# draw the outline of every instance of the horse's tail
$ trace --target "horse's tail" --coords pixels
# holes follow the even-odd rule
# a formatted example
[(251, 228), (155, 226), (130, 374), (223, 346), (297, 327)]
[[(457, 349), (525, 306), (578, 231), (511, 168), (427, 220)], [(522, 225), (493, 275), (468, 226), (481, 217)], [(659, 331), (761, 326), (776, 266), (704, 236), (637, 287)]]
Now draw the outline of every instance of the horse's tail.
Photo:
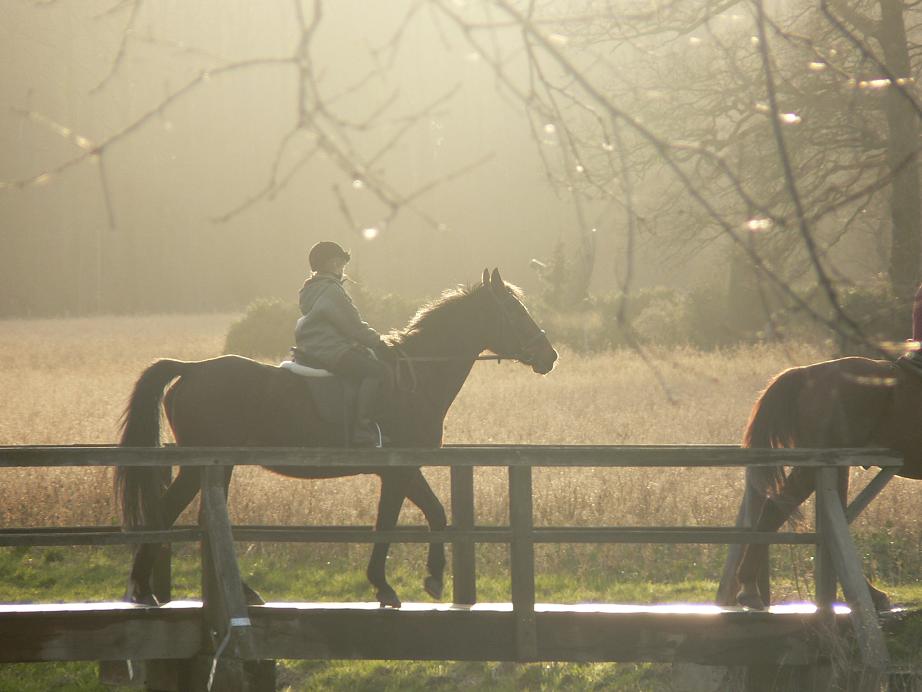
[[(173, 380), (183, 374), (192, 363), (166, 359), (162, 359), (149, 366), (141, 375), (135, 384), (131, 397), (122, 417), (120, 445), (130, 447), (156, 447), (160, 445), (161, 404), (165, 387)], [(121, 509), (123, 527), (135, 528), (159, 522), (159, 500), (166, 487), (160, 467), (129, 467), (119, 466), (115, 475), (115, 494)]]
[[(805, 381), (805, 372), (803, 368), (791, 368), (779, 374), (771, 381), (753, 406), (740, 446), (748, 448), (788, 448), (797, 446), (796, 425), (796, 401)], [(772, 467), (750, 467), (748, 476), (755, 489), (762, 495), (776, 496), (783, 485), (786, 477), (782, 465)]]

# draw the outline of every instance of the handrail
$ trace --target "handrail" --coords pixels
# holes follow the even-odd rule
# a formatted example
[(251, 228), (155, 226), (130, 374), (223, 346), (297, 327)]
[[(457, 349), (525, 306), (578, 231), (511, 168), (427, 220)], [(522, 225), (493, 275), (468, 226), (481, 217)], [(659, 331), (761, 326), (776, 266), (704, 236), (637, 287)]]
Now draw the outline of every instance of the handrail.
[(404, 448), (366, 449), (294, 447), (180, 447), (52, 446), (0, 446), (0, 468), (181, 465), (192, 466), (254, 465), (265, 466), (333, 466), (355, 468), (370, 468), (407, 466), (574, 467), (671, 467), (712, 468), (785, 465), (817, 468), (857, 466), (900, 467), (903, 457), (894, 450), (867, 448), (815, 449), (806, 448), (788, 449), (742, 448), (730, 445), (451, 445), (433, 449)]
[[(252, 658), (254, 646), (232, 541), (415, 542), (447, 541), (465, 549), (455, 559), (456, 603), (474, 603), (476, 596), (472, 545), (479, 542), (509, 543), (516, 650), (519, 660), (535, 660), (538, 645), (535, 612), (534, 543), (817, 543), (824, 568), (817, 573), (817, 602), (830, 614), (837, 576), (849, 601), (863, 656), (870, 667), (881, 671), (889, 659), (861, 573), (860, 560), (848, 531), (848, 517), (837, 496), (837, 469), (853, 466), (881, 466), (881, 477), (853, 508), (855, 514), (876, 494), (903, 463), (899, 453), (885, 449), (744, 449), (729, 445), (668, 445), (644, 446), (580, 445), (461, 445), (432, 449), (246, 448), (55, 446), (0, 447), (0, 468), (94, 466), (157, 466), (186, 465), (203, 467), (203, 525), (199, 528), (182, 527), (166, 531), (119, 531), (113, 527), (74, 527), (0, 530), (0, 545), (44, 545), (142, 543), (205, 539), (206, 588), (203, 593), (209, 624), (237, 657)], [(771, 465), (799, 466), (818, 470), (816, 533), (769, 533), (722, 527), (534, 527), (532, 505), (532, 467), (650, 467), (724, 468)], [(377, 532), (365, 527), (231, 527), (227, 516), (222, 465), (298, 466), (332, 466), (373, 469), (404, 466), (450, 466), (452, 475), (452, 510), (461, 509), (462, 525), (438, 532), (412, 526)], [(507, 467), (509, 480), (510, 515), (508, 526), (486, 527), (473, 525), (473, 473), (474, 466)]]

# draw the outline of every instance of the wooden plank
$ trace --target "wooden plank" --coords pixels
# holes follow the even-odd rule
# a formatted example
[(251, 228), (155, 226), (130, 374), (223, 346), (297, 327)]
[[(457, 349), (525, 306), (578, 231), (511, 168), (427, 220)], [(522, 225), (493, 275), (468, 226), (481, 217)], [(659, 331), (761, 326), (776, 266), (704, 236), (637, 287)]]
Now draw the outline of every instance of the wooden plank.
[(161, 659), (188, 658), (195, 655), (201, 647), (201, 603), (185, 603), (155, 608), (123, 603), (30, 606), (4, 606), (0, 612), (0, 662), (24, 662), (129, 659)]
[[(665, 527), (541, 527), (533, 530), (533, 542), (542, 543), (652, 543), (723, 544), (735, 542), (793, 544), (816, 544), (816, 534), (811, 532), (757, 532), (721, 527)], [(332, 526), (316, 527), (256, 526), (233, 526), (234, 540), (250, 542), (273, 541), (283, 542), (362, 543), (404, 542), (415, 543), (428, 543), (432, 541), (454, 542), (463, 537), (479, 543), (510, 543), (513, 538), (512, 529), (505, 527), (478, 527), (466, 530), (453, 528), (445, 531), (430, 531), (424, 527), (399, 527), (392, 530), (375, 532), (371, 527)]]
[(537, 660), (537, 632), (534, 608), (535, 600), (534, 547), (531, 534), (533, 527), (532, 472), (531, 467), (510, 467), (508, 471), (509, 477), (509, 501), (510, 523), (513, 535), (510, 551), (511, 589), (514, 619), (515, 645), (515, 660), (524, 661)]
[(817, 539), (814, 532), (750, 532), (745, 530), (717, 527), (595, 527), (591, 528), (563, 527), (541, 527), (533, 530), (533, 541), (537, 543), (635, 543), (702, 544), (754, 543), (763, 544), (815, 544)]
[(881, 470), (853, 500), (849, 505), (846, 511), (846, 518), (850, 525), (870, 503), (884, 488), (896, 474), (899, 469), (891, 467)]
[(223, 468), (209, 468), (204, 470), (202, 481), (202, 516), (207, 534), (208, 556), (211, 560), (217, 582), (213, 592), (217, 594), (219, 603), (206, 603), (206, 610), (213, 605), (220, 618), (211, 624), (217, 630), (219, 639), (229, 638), (230, 657), (235, 655), (243, 659), (253, 658), (253, 647), (251, 627), (239, 569), (234, 552), (233, 540), (229, 518), (227, 512)]
[(85, 545), (94, 546), (133, 545), (145, 543), (192, 542), (201, 540), (202, 532), (198, 529), (179, 529), (156, 531), (123, 531), (112, 529), (95, 530), (91, 528), (65, 530), (63, 526), (61, 529), (50, 529), (0, 530), (0, 547), (31, 546), (68, 546)]
[(867, 668), (880, 674), (889, 665), (889, 656), (876, 613), (861, 566), (861, 559), (849, 533), (848, 525), (838, 492), (836, 481), (837, 473), (835, 469), (821, 471), (817, 483), (817, 501), (820, 506), (824, 521), (822, 538), (829, 540), (830, 554), (847, 600), (851, 608), (851, 616), (862, 657)]
[[(759, 663), (809, 663), (816, 655), (817, 615), (807, 609), (778, 609), (773, 612), (751, 612), (707, 606), (616, 606), (601, 604), (578, 606), (535, 606), (536, 660), (692, 662), (707, 665), (743, 665)], [(515, 616), (511, 604), (484, 604), (472, 607), (406, 603), (401, 610), (382, 609), (376, 604), (286, 604), (251, 607), (256, 657), (272, 659), (512, 660), (516, 659)], [(146, 660), (194, 657), (201, 645), (202, 604), (183, 602), (152, 608), (123, 603), (44, 606), (4, 606), (0, 611), (0, 662), (121, 659)], [(847, 614), (836, 615), (838, 626), (851, 627)]]
[(450, 469), (451, 489), (451, 505), (452, 527), (460, 538), (456, 538), (452, 544), (453, 603), (471, 605), (476, 603), (476, 564), (475, 543), (464, 533), (474, 529), (475, 520), (473, 467), (456, 467)]
[[(808, 664), (817, 658), (816, 614), (801, 613), (710, 612), (678, 613), (663, 609), (626, 608), (615, 612), (561, 606), (546, 610), (538, 606), (535, 613), (536, 638), (534, 661), (621, 661), (690, 662), (706, 665), (742, 665), (764, 663)], [(382, 609), (371, 603), (366, 609), (326, 607), (322, 604), (272, 604), (251, 609), (257, 641), (257, 655), (266, 658), (312, 659), (467, 660), (517, 660), (520, 655), (515, 612), (508, 607), (494, 609), (493, 604), (471, 607), (417, 607), (407, 603), (402, 610)], [(839, 620), (848, 626), (845, 614)]]
[(743, 448), (727, 445), (659, 446), (525, 445), (499, 446), (448, 446), (438, 449), (245, 448), (223, 448), (169, 447), (151, 448), (38, 446), (0, 447), (0, 467), (48, 467), (120, 465), (125, 466), (160, 466), (181, 464), (190, 466), (249, 465), (320, 467), (330, 466), (372, 470), (376, 468), (398, 466), (466, 466), (641, 467), (687, 467), (691, 468), (790, 465), (818, 468), (833, 466), (901, 466), (903, 457), (890, 449), (775, 449)]

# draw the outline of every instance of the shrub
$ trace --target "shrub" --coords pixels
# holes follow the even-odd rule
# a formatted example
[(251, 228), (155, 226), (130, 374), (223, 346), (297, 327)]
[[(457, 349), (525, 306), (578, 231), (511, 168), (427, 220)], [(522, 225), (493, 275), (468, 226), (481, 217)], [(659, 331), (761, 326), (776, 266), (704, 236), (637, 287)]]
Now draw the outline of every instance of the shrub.
[[(686, 298), (676, 291), (662, 286), (637, 290), (626, 297), (621, 294), (606, 294), (588, 299), (575, 308), (560, 310), (542, 301), (538, 302), (533, 312), (540, 325), (548, 331), (553, 343), (567, 346), (578, 352), (593, 352), (628, 346), (633, 338), (642, 343), (673, 345), (687, 342)], [(619, 319), (624, 304), (624, 319), (631, 329), (630, 335)]]
[[(287, 356), (289, 350), (294, 344), (294, 332), (296, 323), (301, 315), (297, 304), (274, 298), (256, 300), (248, 306), (243, 316), (231, 325), (226, 336), (224, 351), (255, 358), (280, 359)], [(424, 301), (412, 301), (393, 294), (375, 295), (360, 286), (350, 286), (349, 291), (363, 316), (369, 324), (382, 332), (404, 326)]]
[(693, 289), (688, 297), (685, 324), (689, 342), (696, 347), (707, 350), (738, 343), (742, 341), (754, 341), (755, 334), (747, 334), (745, 330), (733, 323), (728, 311), (725, 290), (716, 284), (704, 284)]
[(404, 327), (417, 310), (425, 301), (421, 299), (414, 300), (392, 293), (376, 294), (364, 286), (359, 284), (349, 286), (348, 290), (361, 314), (368, 323), (377, 330), (383, 333)]
[(279, 358), (286, 355), (289, 349), (294, 343), (294, 330), (296, 322), (300, 315), (297, 305), (278, 299), (259, 299), (250, 304), (242, 317), (231, 325), (226, 336), (224, 353), (233, 353), (250, 357)]
[(688, 343), (691, 334), (688, 323), (689, 305), (689, 299), (675, 292), (670, 292), (657, 295), (647, 302), (640, 313), (634, 318), (632, 325), (639, 340), (643, 343), (653, 344), (661, 346), (675, 346)]
[(837, 323), (837, 316), (828, 303), (825, 291), (816, 286), (806, 293), (808, 302), (813, 311), (833, 325), (823, 323), (799, 309), (793, 308), (777, 311), (774, 323), (784, 335), (816, 342), (825, 341), (834, 346), (840, 355), (864, 355), (878, 358), (888, 343), (899, 343), (911, 336), (911, 303), (895, 297), (885, 276), (878, 276), (868, 283), (856, 286), (840, 287), (837, 292), (840, 309), (860, 330), (860, 335), (855, 333), (853, 328), (843, 321)]
[[(888, 282), (879, 276), (876, 281), (868, 285), (851, 287), (839, 292), (839, 302), (843, 312), (859, 326), (867, 341), (877, 344), (903, 341), (911, 336), (911, 305), (895, 297)], [(841, 351), (849, 353), (864, 353), (871, 355), (875, 348), (857, 338), (853, 340), (836, 334)], [(843, 332), (847, 334), (849, 330), (843, 328)]]

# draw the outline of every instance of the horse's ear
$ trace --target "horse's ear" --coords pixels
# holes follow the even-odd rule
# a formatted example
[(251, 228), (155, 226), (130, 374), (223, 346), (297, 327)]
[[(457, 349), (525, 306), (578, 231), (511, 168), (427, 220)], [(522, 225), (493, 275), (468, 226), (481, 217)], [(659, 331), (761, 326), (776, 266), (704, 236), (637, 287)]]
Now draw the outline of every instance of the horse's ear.
[(491, 285), (493, 290), (497, 291), (501, 290), (505, 290), (505, 284), (503, 280), (500, 275), (498, 268), (494, 268), (491, 278)]
[(482, 279), (482, 283), (484, 286), (488, 285), (489, 279), (490, 281), (490, 275), (489, 270), (490, 269), (486, 268), (483, 270)]

